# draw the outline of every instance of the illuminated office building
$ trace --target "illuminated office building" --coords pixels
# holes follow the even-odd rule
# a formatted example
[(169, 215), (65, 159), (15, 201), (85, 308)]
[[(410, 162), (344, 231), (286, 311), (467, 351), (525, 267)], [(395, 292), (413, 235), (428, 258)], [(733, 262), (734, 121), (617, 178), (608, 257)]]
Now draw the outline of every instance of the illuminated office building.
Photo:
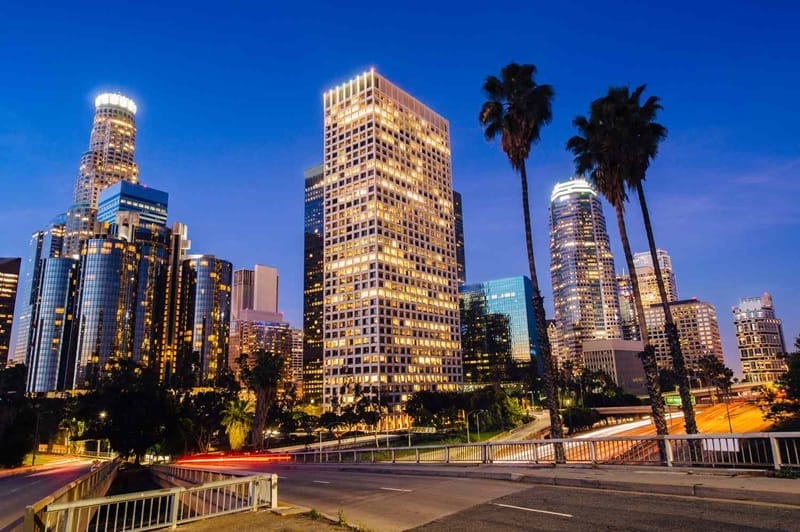
[(304, 334), (302, 329), (292, 329), (291, 365), (291, 379), (297, 388), (299, 397), (303, 397), (303, 345), (304, 347), (303, 334)]
[(577, 368), (582, 366), (582, 345), (584, 341), (594, 339), (621, 338), (620, 313), (614, 262), (601, 203), (596, 191), (585, 179), (574, 178), (567, 181), (556, 184), (551, 195), (550, 213), (550, 231), (551, 273), (554, 295), (555, 319), (562, 342), (562, 352), (555, 358), (559, 367), (569, 360)]
[(278, 313), (279, 279), (278, 269), (262, 265), (255, 265), (254, 269), (241, 269), (233, 271), (232, 314), (232, 320), (238, 319), (241, 311), (259, 311)]
[(241, 355), (248, 355), (247, 363), (252, 366), (259, 351), (263, 351), (279, 358), (283, 363), (283, 372), (278, 392), (279, 394), (288, 389), (294, 384), (294, 377), (292, 365), (293, 343), (293, 334), (291, 326), (287, 323), (280, 322), (237, 320), (235, 328), (230, 337), (230, 353), (229, 364), (234, 373), (238, 373), (239, 369), (238, 361)]
[(636, 314), (636, 310), (630, 275), (626, 274), (618, 274), (616, 278), (620, 308), (620, 323), (623, 339), (632, 341), (641, 339)]
[(456, 257), (457, 263), (457, 278), (459, 286), (466, 283), (465, 243), (464, 236), (462, 197), (460, 193), (453, 191), (453, 200), (455, 220)]
[(10, 348), (15, 302), (17, 297), (21, 259), (19, 258), (0, 258), (0, 369), (4, 368), (7, 364)]
[(303, 384), (304, 396), (312, 402), (322, 400), (323, 318), (323, 299), (324, 207), (324, 195), (323, 164), (305, 170), (304, 247), (303, 347)]
[(412, 393), (423, 390), (454, 391), (461, 381), (461, 367), (455, 227), (450, 150), (449, 125), (445, 119), (372, 70), (324, 93), (324, 344), (323, 391), (325, 407), (352, 402), (357, 384), (367, 396), (389, 403), (391, 415), (383, 421), (389, 426), (406, 425), (401, 406)]
[(184, 223), (176, 222), (171, 227), (166, 286), (166, 295), (164, 307), (162, 351), (159, 366), (160, 379), (169, 381), (176, 370), (178, 351), (182, 343), (179, 320), (180, 320), (182, 267), (191, 247), (191, 242), (188, 237), (188, 228)]
[[(634, 262), (642, 303), (645, 308), (653, 304), (661, 303), (661, 299), (654, 267), (649, 251), (634, 254)], [(657, 256), (663, 279), (667, 296), (668, 302), (678, 301), (678, 294), (676, 278), (672, 265), (670, 256), (665, 250), (657, 249)]]
[(510, 382), (516, 380), (520, 374), (516, 369), (533, 361), (539, 362), (536, 357), (536, 336), (535, 319), (532, 302), (532, 283), (526, 276), (514, 277), (460, 286), (460, 315), (464, 381), (473, 383), (486, 382)]
[(780, 319), (776, 317), (772, 297), (769, 293), (765, 293), (760, 297), (741, 299), (738, 307), (733, 309), (734, 321), (740, 359), (745, 380), (752, 383), (774, 382), (786, 373), (785, 357), (787, 352)]
[(199, 384), (205, 385), (213, 382), (222, 368), (228, 363), (232, 280), (232, 266), (230, 262), (216, 258), (212, 255), (188, 255), (181, 265), (180, 298), (178, 320), (179, 347), (177, 356), (195, 356), (199, 361), (201, 372)]
[(37, 304), (33, 305), (31, 336), (26, 362), (28, 369), (26, 388), (27, 392), (46, 392), (73, 388), (74, 362), (74, 322), (76, 318), (75, 309), (78, 281), (79, 261), (71, 258), (43, 258), (38, 269), (37, 291)]
[(114, 223), (118, 212), (129, 212), (139, 214), (139, 225), (153, 224), (165, 227), (167, 221), (168, 203), (168, 193), (156, 189), (122, 181), (103, 189), (99, 196), (97, 221), (103, 223)]
[[(669, 303), (674, 322), (678, 330), (682, 351), (688, 369), (695, 366), (704, 355), (711, 354), (723, 362), (723, 352), (716, 310), (712, 304), (694, 299), (674, 301)], [(646, 324), (650, 342), (655, 349), (657, 362), (659, 367), (671, 369), (672, 363), (666, 331), (663, 304), (657, 303), (644, 308)]]
[(138, 167), (134, 160), (136, 133), (135, 116), (137, 108), (133, 100), (119, 94), (106, 93), (98, 96), (95, 101), (95, 115), (90, 140), (89, 150), (82, 155), (79, 172), (75, 185), (72, 205), (67, 213), (64, 252), (66, 256), (77, 257), (80, 253), (81, 242), (94, 236), (99, 196), (104, 189), (121, 181), (126, 181), (134, 184), (138, 183)]

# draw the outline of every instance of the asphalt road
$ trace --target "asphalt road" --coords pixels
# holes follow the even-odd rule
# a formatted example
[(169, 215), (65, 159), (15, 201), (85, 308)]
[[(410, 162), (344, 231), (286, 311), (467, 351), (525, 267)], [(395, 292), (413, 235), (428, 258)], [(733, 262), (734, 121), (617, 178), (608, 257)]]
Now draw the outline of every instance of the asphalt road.
[(91, 464), (91, 460), (87, 460), (61, 465), (56, 465), (27, 473), (0, 478), (0, 532), (5, 532), (13, 530), (21, 530), (25, 507), (34, 503), (55, 491), (89, 471)]
[(793, 508), (754, 503), (708, 500), (693, 498), (586, 489), (538, 486), (479, 505), (414, 529), (427, 532), (474, 531), (506, 531), (527, 530), (556, 531), (641, 530), (666, 531), (701, 530), (705, 532), (763, 530), (796, 530), (800, 519), (800, 508)]

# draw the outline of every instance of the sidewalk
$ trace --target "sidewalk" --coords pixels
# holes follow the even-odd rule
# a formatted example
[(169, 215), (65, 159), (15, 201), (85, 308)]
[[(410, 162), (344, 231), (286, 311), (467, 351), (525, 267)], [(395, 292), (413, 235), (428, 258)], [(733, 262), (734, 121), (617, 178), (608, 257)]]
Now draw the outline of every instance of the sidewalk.
[(495, 465), (433, 465), (429, 466), (409, 465), (364, 464), (360, 465), (310, 465), (305, 467), (331, 468), (342, 471), (367, 472), (401, 475), (443, 476), (490, 479), (559, 486), (626, 491), (671, 495), (791, 505), (800, 507), (800, 479), (791, 479), (768, 477), (764, 471), (733, 470), (674, 469), (613, 466), (584, 467), (578, 466), (530, 466), (526, 467)]

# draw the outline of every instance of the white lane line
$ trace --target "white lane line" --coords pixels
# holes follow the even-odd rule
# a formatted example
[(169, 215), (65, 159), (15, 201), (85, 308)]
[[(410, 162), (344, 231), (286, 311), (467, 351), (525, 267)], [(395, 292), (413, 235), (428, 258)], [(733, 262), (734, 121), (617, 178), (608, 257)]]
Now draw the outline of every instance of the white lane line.
[(287, 480), (287, 477), (285, 477), (279, 476), (278, 479), (281, 480)]
[(404, 489), (385, 487), (381, 487), (380, 490), (390, 491), (401, 492), (409, 493), (413, 491), (413, 490), (408, 489)]
[(327, 481), (314, 480), (313, 483), (324, 484), (331, 484), (329, 483), (331, 482)]
[(495, 506), (526, 511), (545, 514), (553, 515), (557, 516), (571, 518), (575, 516), (568, 514), (548, 511), (517, 506), (498, 503), (491, 503)]

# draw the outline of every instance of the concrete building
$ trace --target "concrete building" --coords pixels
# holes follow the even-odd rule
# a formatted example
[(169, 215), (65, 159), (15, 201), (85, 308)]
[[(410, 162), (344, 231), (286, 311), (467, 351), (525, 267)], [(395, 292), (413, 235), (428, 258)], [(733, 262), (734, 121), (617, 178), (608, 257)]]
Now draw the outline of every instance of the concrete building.
[(621, 338), (620, 313), (614, 262), (601, 203), (596, 191), (585, 179), (574, 178), (554, 185), (549, 211), (550, 219), (550, 248), (551, 264), (550, 269), (554, 294), (555, 320), (560, 334), (562, 345), (561, 353), (556, 354), (556, 362), (559, 367), (569, 360), (576, 369), (582, 367), (582, 345), (586, 340)]
[(412, 393), (423, 390), (455, 391), (462, 375), (460, 346), (457, 268), (449, 125), (446, 120), (373, 70), (324, 93), (324, 295), (323, 326), (324, 342), (323, 393), (325, 408), (353, 402), (356, 384), (369, 397), (387, 402), (391, 413), (383, 422), (390, 426), (404, 426), (408, 423), (401, 407)]
[(740, 299), (739, 306), (732, 309), (740, 359), (745, 380), (754, 383), (774, 382), (786, 372), (785, 356), (787, 351), (783, 333), (781, 320), (776, 317), (772, 296), (768, 293), (764, 293), (761, 297), (747, 298)]
[[(712, 354), (723, 362), (723, 353), (716, 310), (712, 304), (694, 299), (676, 301), (669, 303), (673, 318), (678, 331), (682, 349), (687, 368), (693, 368), (703, 355)], [(654, 346), (659, 367), (671, 369), (672, 363), (665, 326), (664, 310), (662, 304), (655, 304), (645, 307), (645, 318), (651, 344)]]
[(642, 363), (638, 355), (643, 349), (643, 343), (639, 341), (632, 341), (617, 339), (603, 339), (601, 340), (588, 340), (584, 342), (582, 348), (584, 364), (584, 368), (589, 371), (601, 371), (609, 375), (615, 383), (629, 393), (636, 395), (647, 395), (646, 379)]
[(4, 368), (7, 364), (10, 350), (14, 312), (18, 289), (21, 258), (0, 258), (0, 369)]
[(263, 265), (255, 265), (254, 269), (239, 269), (234, 271), (232, 301), (232, 320), (240, 319), (240, 313), (247, 310), (254, 311), (261, 311), (271, 313), (278, 313), (279, 283), (279, 274), (276, 268)]

